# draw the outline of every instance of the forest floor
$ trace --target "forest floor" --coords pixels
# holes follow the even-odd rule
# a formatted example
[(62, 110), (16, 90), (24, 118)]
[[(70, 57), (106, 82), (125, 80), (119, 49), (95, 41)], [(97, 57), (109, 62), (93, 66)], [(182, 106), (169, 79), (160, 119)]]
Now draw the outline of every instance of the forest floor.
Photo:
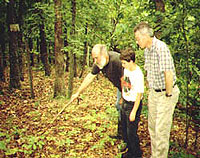
[[(56, 115), (68, 101), (67, 99), (63, 97), (54, 99), (53, 96), (54, 74), (49, 77), (45, 77), (43, 72), (39, 71), (33, 71), (33, 82), (35, 98), (31, 99), (28, 76), (25, 75), (25, 79), (22, 83), (22, 88), (19, 90), (9, 90), (8, 81), (8, 76), (5, 83), (0, 82), (0, 157), (42, 157), (63, 158), (67, 157), (72, 158), (116, 158), (121, 156), (120, 149), (123, 145), (122, 140), (114, 140), (109, 137), (110, 134), (115, 134), (117, 130), (117, 112), (115, 108), (116, 94), (116, 88), (106, 79), (100, 75), (80, 96), (79, 101), (75, 101), (67, 107), (64, 111), (53, 123), (50, 127), (48, 125)], [(179, 158), (180, 157), (198, 157), (196, 152), (200, 151), (200, 137), (196, 140), (194, 128), (189, 128), (188, 143), (187, 149), (184, 148), (186, 126), (185, 123), (185, 116), (176, 109), (174, 115), (173, 126), (171, 132), (169, 157)], [(144, 158), (150, 158), (150, 139), (147, 126), (147, 109), (146, 102), (145, 99), (138, 132), (139, 136)], [(79, 87), (83, 79), (84, 78), (74, 78), (74, 91)], [(66, 86), (67, 88), (68, 75), (66, 73)], [(197, 143), (195, 145), (195, 139)]]

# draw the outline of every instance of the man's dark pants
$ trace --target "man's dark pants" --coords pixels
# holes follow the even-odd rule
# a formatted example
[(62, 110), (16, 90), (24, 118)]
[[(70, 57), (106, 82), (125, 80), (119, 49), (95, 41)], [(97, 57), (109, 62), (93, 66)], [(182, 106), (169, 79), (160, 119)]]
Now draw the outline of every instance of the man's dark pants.
[(142, 152), (140, 148), (140, 143), (139, 138), (137, 132), (138, 128), (138, 124), (140, 120), (140, 116), (142, 108), (142, 101), (141, 101), (136, 114), (135, 121), (130, 122), (129, 117), (131, 112), (133, 108), (134, 102), (129, 102), (124, 100), (122, 107), (122, 112), (121, 110), (122, 118), (122, 133), (124, 142), (127, 144), (128, 150), (128, 154), (130, 158), (142, 157)]

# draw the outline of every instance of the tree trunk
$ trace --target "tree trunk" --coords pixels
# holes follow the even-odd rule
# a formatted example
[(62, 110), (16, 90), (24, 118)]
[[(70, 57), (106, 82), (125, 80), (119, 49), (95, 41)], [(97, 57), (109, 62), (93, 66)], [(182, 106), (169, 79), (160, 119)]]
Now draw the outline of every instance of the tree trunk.
[(70, 60), (69, 69), (69, 76), (68, 91), (68, 97), (69, 99), (72, 95), (73, 91), (73, 80), (75, 71), (74, 68), (74, 57), (73, 52), (70, 52), (69, 56)]
[(158, 11), (165, 12), (165, 5), (163, 0), (155, 0), (156, 10)]
[[(72, 0), (72, 33), (71, 31), (72, 38), (75, 38), (75, 30), (76, 16), (76, 0)], [(77, 67), (76, 58), (76, 54), (73, 54), (74, 58), (73, 62), (74, 60), (74, 77), (78, 76), (77, 75)], [(75, 48), (75, 44), (73, 44), (74, 46)]]
[(5, 78), (4, 71), (5, 67), (4, 69), (3, 58), (3, 54), (4, 52), (1, 44), (0, 58), (0, 81), (1, 81), (5, 82)]
[(41, 24), (40, 27), (40, 46), (41, 60), (44, 66), (45, 72), (45, 76), (50, 76), (51, 72), (50, 70), (50, 66), (48, 60), (47, 46), (46, 41), (45, 33), (44, 28), (44, 24)]
[(30, 66), (34, 66), (34, 55), (32, 51), (33, 49), (33, 42), (31, 38), (28, 39), (28, 44), (30, 57)]
[[(186, 34), (187, 30), (185, 28), (185, 20), (183, 20), (182, 23), (183, 36), (183, 37), (185, 41), (185, 52), (187, 56), (187, 62), (186, 66), (187, 74), (187, 84), (186, 91), (187, 95), (186, 100), (186, 130), (185, 128), (186, 132), (185, 130), (186, 135), (184, 147), (187, 149), (188, 144), (188, 140), (189, 132), (190, 122), (191, 116), (187, 116), (189, 115), (189, 105), (190, 107), (189, 98), (189, 88), (190, 78), (189, 74), (190, 76), (189, 70), (190, 72), (189, 63), (190, 55), (189, 48), (189, 44), (188, 39)], [(185, 15), (185, 14), (184, 10), (185, 12), (186, 6), (183, 10), (183, 15)]]
[[(64, 52), (66, 56), (66, 72), (68, 72), (69, 71), (69, 52), (67, 51)], [(65, 38), (64, 38), (64, 47), (67, 47), (70, 44), (68, 43), (68, 37), (67, 37), (67, 28), (65, 27), (65, 29), (64, 29)], [(66, 25), (65, 25), (66, 26)]]
[(88, 44), (87, 50), (86, 63), (88, 67), (91, 67), (92, 65), (90, 61), (90, 49)]
[[(81, 64), (82, 70), (80, 75), (79, 78), (81, 78), (84, 72), (85, 68), (87, 55), (88, 46), (88, 42), (87, 39), (84, 43), (84, 54), (83, 55)], [(87, 36), (88, 32), (88, 23), (86, 23), (85, 30), (85, 36)]]
[(49, 63), (50, 65), (54, 63), (53, 59), (54, 53), (55, 52), (52, 52), (51, 48), (52, 44), (51, 46), (52, 42), (49, 42), (48, 45), (48, 49), (49, 59), (48, 57)]
[(40, 44), (39, 39), (38, 37), (36, 41), (37, 45), (36, 50), (38, 52), (37, 57), (37, 63), (40, 63), (40, 52), (39, 54), (40, 50)]
[(61, 36), (62, 36), (62, 21), (61, 4), (61, 0), (54, 0), (55, 16), (55, 74), (54, 91), (54, 97), (61, 96), (66, 96), (65, 77), (65, 65), (64, 54), (61, 50), (63, 46), (63, 40)]
[[(165, 12), (165, 4), (163, 0), (153, 0), (155, 1), (156, 11), (159, 11), (163, 13)], [(160, 17), (157, 17), (157, 23), (156, 21), (157, 25), (156, 27), (160, 27), (161, 24), (163, 19), (162, 20), (162, 16), (158, 16)], [(158, 38), (160, 38), (162, 33), (160, 29), (157, 31), (155, 31), (155, 36)]]
[(15, 88), (19, 89), (21, 88), (20, 79), (19, 66), (18, 61), (17, 48), (18, 50), (17, 42), (18, 44), (17, 35), (17, 31), (19, 31), (17, 25), (14, 26), (10, 24), (16, 24), (16, 20), (15, 15), (16, 15), (14, 11), (15, 2), (14, 0), (10, 0), (8, 6), (8, 15), (9, 39), (9, 52), (10, 70), (10, 80), (9, 87), (11, 88)]
[[(68, 98), (70, 98), (73, 92), (73, 79), (75, 75), (76, 70), (75, 69), (75, 59), (73, 51), (71, 50), (69, 53), (69, 57), (70, 61), (69, 66), (69, 75), (68, 90)], [(75, 35), (75, 25), (76, 9), (76, 0), (71, 0), (72, 6), (72, 28), (71, 35), (73, 39)]]
[(1, 33), (0, 44), (1, 47), (0, 52), (0, 81), (6, 82), (5, 81), (5, 76), (4, 74), (5, 66), (4, 62), (5, 58), (4, 60), (5, 54), (5, 29), (4, 24), (1, 23), (0, 26), (0, 35)]
[(28, 45), (30, 45), (26, 43), (26, 54), (28, 66), (29, 77), (29, 81), (31, 93), (31, 98), (34, 99), (35, 98), (33, 86), (33, 79), (32, 70), (31, 64), (30, 60), (31, 62), (30, 57), (31, 57), (30, 54), (30, 49)]
[(24, 61), (23, 63), (23, 56), (24, 50), (23, 46), (24, 48), (22, 39), (22, 35), (21, 31), (18, 35), (18, 51), (19, 49), (18, 54), (18, 59), (19, 65), (20, 79), (22, 81), (24, 81), (24, 75), (23, 70), (24, 72), (23, 68), (24, 64), (23, 65)]
[[(22, 41), (23, 35), (22, 30), (20, 30), (18, 34), (18, 51), (19, 49), (18, 56), (19, 63), (20, 77), (21, 81), (24, 81), (23, 66), (24, 68), (23, 54), (25, 49), (24, 45), (23, 40)], [(20, 0), (19, 3), (19, 9), (18, 14), (19, 12), (18, 20), (17, 20), (20, 27), (23, 25), (23, 21), (24, 7), (23, 9), (24, 5), (25, 7), (24, 0)]]

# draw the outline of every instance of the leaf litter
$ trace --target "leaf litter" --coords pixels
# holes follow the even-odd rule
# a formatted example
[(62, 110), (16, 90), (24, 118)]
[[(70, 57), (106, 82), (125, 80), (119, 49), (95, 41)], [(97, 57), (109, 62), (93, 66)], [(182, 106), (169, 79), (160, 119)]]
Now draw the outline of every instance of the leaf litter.
[[(22, 88), (19, 90), (14, 90), (10, 91), (8, 88), (8, 82), (4, 83), (0, 82), (0, 88), (1, 92), (0, 97), (0, 157), (70, 157), (91, 158), (95, 157), (110, 158), (120, 157), (119, 149), (124, 143), (120, 140), (114, 140), (109, 137), (110, 134), (115, 134), (117, 130), (117, 112), (115, 108), (116, 94), (117, 90), (111, 83), (100, 74), (98, 78), (80, 95), (80, 99), (74, 102), (66, 108), (60, 116), (49, 126), (49, 124), (53, 118), (62, 108), (66, 104), (68, 100), (64, 98), (53, 99), (53, 94), (54, 74), (50, 77), (45, 77), (43, 72), (39, 72), (33, 71), (33, 83), (35, 95), (34, 99), (30, 98), (30, 93), (28, 76), (25, 76), (25, 79), (22, 83)], [(173, 126), (171, 131), (170, 146), (170, 153), (176, 153), (184, 151), (195, 156), (199, 150), (199, 143), (195, 149), (194, 147), (195, 137), (195, 131), (191, 127), (189, 131), (189, 140), (187, 149), (184, 149), (183, 145), (185, 140), (185, 120), (175, 112)], [(140, 139), (140, 144), (143, 151), (143, 157), (148, 158), (150, 157), (150, 139), (148, 131), (147, 117), (145, 111), (141, 116), (138, 132)], [(84, 79), (74, 78), (74, 93)], [(66, 74), (66, 85), (67, 87), (68, 74)], [(144, 104), (143, 111), (147, 109)], [(45, 130), (45, 131), (41, 136), (40, 134)]]

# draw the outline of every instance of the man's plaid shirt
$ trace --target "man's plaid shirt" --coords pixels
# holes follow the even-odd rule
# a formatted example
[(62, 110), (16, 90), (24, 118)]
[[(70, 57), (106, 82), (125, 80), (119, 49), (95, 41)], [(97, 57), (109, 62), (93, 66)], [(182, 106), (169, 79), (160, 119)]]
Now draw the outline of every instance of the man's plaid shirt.
[(158, 89), (165, 89), (165, 82), (164, 71), (169, 71), (169, 70), (173, 71), (173, 82), (174, 84), (176, 80), (176, 76), (175, 69), (173, 59), (172, 57), (169, 49), (165, 43), (159, 40), (155, 37), (154, 36), (152, 45), (150, 49), (146, 48), (144, 54), (145, 59), (145, 63), (144, 67), (147, 72), (147, 79), (149, 84), (149, 88)]

